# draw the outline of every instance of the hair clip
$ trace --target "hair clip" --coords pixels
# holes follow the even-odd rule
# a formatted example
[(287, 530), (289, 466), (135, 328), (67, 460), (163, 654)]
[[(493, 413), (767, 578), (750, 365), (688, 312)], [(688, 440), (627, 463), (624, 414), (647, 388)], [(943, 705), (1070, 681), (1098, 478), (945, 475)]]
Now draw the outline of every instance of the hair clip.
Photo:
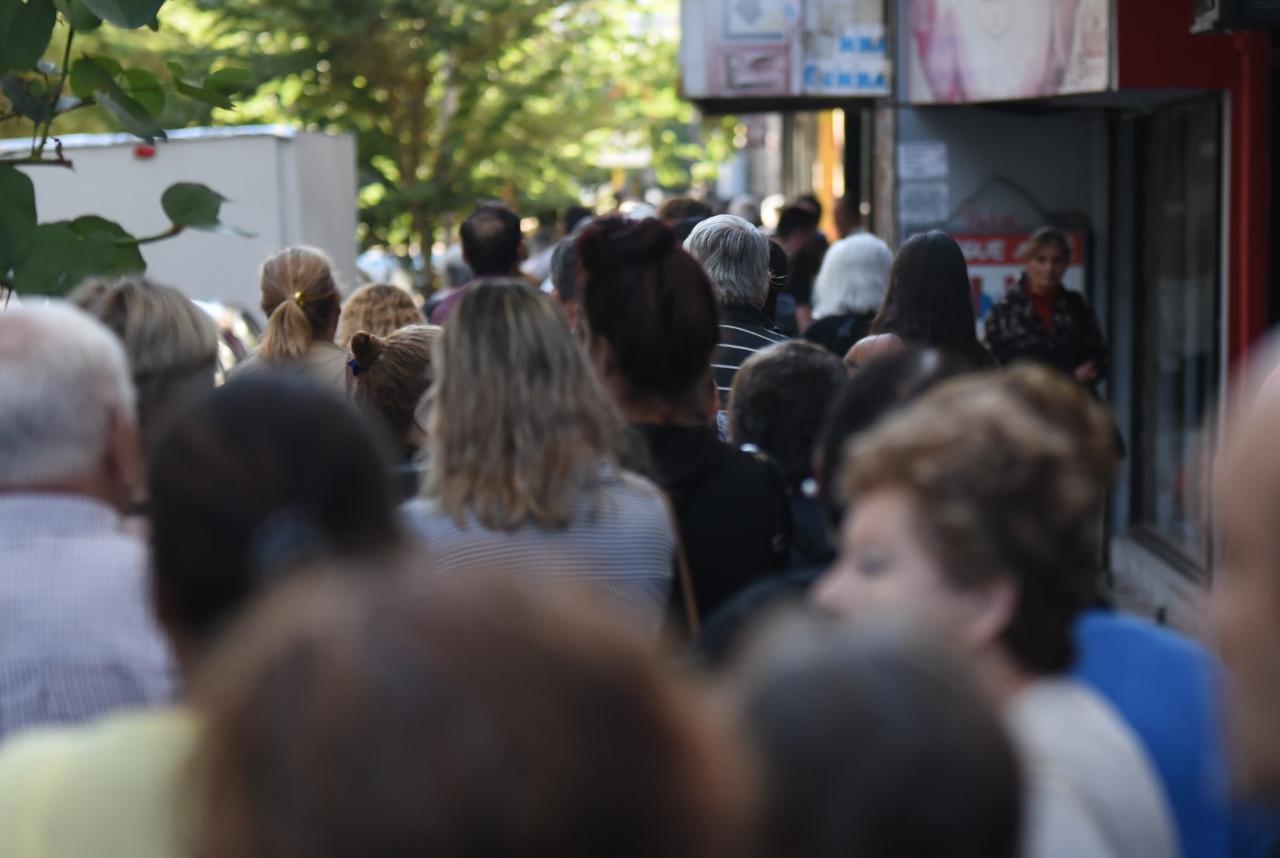
[(347, 361), (347, 366), (351, 369), (353, 377), (358, 377), (361, 373), (363, 369), (356, 358), (353, 357)]
[(300, 307), (305, 307), (305, 294), (300, 290), (294, 293), (293, 298), (294, 302)]

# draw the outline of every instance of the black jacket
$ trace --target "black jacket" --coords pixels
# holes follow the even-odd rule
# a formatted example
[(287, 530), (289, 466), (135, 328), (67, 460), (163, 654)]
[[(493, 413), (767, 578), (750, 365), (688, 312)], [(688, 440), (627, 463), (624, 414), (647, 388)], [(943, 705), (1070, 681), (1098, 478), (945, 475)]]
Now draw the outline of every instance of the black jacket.
[(1098, 381), (1106, 376), (1108, 353), (1097, 319), (1082, 295), (1064, 288), (1059, 290), (1052, 307), (1053, 331), (1047, 330), (1026, 292), (1025, 283), (1010, 290), (992, 309), (985, 322), (984, 342), (1001, 365), (1022, 361), (1031, 361), (1051, 366), (1070, 376), (1083, 364), (1094, 361), (1098, 368)]
[(747, 453), (720, 442), (713, 428), (702, 426), (670, 426), (644, 425), (634, 427), (645, 440), (650, 455), (649, 475), (665, 490), (673, 504), (700, 616), (706, 617), (738, 591), (787, 567), (791, 538), (791, 523), (782, 471), (764, 457)]

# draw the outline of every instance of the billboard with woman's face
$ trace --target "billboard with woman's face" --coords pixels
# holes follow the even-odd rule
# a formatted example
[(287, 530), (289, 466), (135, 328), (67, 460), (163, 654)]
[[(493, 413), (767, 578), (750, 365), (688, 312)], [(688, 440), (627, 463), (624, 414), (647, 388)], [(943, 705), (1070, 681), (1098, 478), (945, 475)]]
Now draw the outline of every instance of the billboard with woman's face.
[(907, 55), (902, 63), (906, 101), (918, 104), (1002, 101), (1104, 91), (1112, 87), (1111, 0), (905, 0)]

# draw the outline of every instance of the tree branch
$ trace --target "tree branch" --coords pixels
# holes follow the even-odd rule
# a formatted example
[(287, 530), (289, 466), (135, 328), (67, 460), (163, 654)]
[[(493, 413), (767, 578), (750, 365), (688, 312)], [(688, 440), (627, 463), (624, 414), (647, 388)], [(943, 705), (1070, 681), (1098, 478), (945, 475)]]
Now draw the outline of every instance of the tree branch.
[(38, 158), (42, 155), (51, 132), (51, 127), (56, 115), (57, 104), (68, 78), (72, 45), (75, 33), (74, 27), (68, 21), (68, 29), (58, 83), (49, 97), (48, 110), (48, 115), (43, 125), (38, 145), (33, 150), (33, 155)]

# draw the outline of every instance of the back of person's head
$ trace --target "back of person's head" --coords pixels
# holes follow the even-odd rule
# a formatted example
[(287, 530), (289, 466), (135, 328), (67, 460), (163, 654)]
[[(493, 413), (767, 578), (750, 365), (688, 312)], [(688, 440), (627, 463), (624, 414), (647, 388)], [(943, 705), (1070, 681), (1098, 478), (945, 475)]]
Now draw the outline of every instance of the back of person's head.
[(727, 213), (740, 218), (757, 227), (761, 225), (761, 213), (759, 200), (748, 194), (741, 194), (731, 200), (727, 208)]
[(781, 465), (791, 486), (797, 489), (812, 473), (815, 444), (829, 404), (847, 375), (843, 362), (823, 347), (803, 341), (788, 341), (757, 352), (745, 361), (735, 376), (732, 390), (729, 429), (731, 440), (738, 445), (754, 445)]
[(572, 235), (593, 218), (595, 213), (591, 208), (580, 206), (568, 206), (563, 213), (561, 224), (561, 229), (564, 236)]
[(336, 343), (348, 349), (353, 336), (360, 331), (384, 337), (405, 326), (422, 323), (423, 315), (411, 296), (406, 290), (387, 284), (368, 284), (357, 289), (343, 305), (336, 337)]
[(551, 528), (569, 525), (573, 500), (603, 460), (616, 462), (623, 426), (621, 416), (551, 298), (517, 279), (492, 279), (468, 289), (439, 338), (435, 382), (428, 393), (430, 462), (423, 493), (435, 499), (445, 513), (462, 522), (470, 513), (489, 529), (512, 529), (528, 522)]
[(144, 436), (149, 438), (164, 412), (193, 396), (212, 389), (214, 385), (219, 333), (212, 319), (178, 290), (136, 276), (112, 280), (94, 278), (83, 282), (67, 299), (100, 320), (118, 336), (124, 346), (137, 396), (138, 421)]
[(779, 239), (785, 240), (800, 232), (811, 232), (817, 230), (820, 222), (819, 214), (811, 208), (799, 205), (792, 205), (784, 208), (780, 213), (775, 233)]
[(1073, 434), (1080, 421), (1056, 424), (1049, 416), (1091, 411), (1085, 422), (1101, 426), (1108, 421), (1103, 408), (1072, 380), (1047, 372), (1013, 385), (999, 373), (983, 373), (950, 380), (877, 426), (853, 445), (844, 474), (845, 496), (857, 498), (879, 489), (907, 491), (916, 512), (922, 539), (951, 588), (980, 589), (1000, 581), (1012, 584), (1015, 591), (1009, 616), (998, 640), (1019, 668), (1036, 675), (1065, 672), (1075, 657), (1072, 628), (1076, 616), (1096, 600), (1095, 578), (1098, 571), (1097, 530), (1109, 477)]
[(1000, 721), (965, 669), (938, 647), (876, 622), (852, 628), (795, 620), (770, 629), (740, 661), (730, 682), (732, 696), (760, 755), (765, 795), (756, 833), (761, 858), (872, 856), (903, 858), (1012, 858), (1019, 854), (1023, 800), (1016, 752)]
[(691, 218), (705, 219), (711, 216), (711, 208), (705, 202), (689, 197), (682, 196), (665, 199), (657, 210), (657, 219), (669, 226), (673, 226), (679, 222)]
[(134, 433), (135, 395), (122, 346), (116, 336), (98, 321), (69, 304), (55, 303), (42, 306), (14, 307), (0, 313), (0, 437), (4, 455), (0, 455), (0, 492), (59, 487), (107, 479), (112, 501), (122, 508), (127, 507), (137, 476), (136, 472), (128, 472), (128, 444), (136, 457), (136, 437)]
[(593, 340), (608, 347), (608, 363), (625, 388), (621, 396), (673, 400), (688, 395), (708, 377), (711, 353), (719, 341), (718, 312), (712, 286), (702, 266), (676, 243), (672, 231), (655, 220), (633, 222), (608, 217), (593, 224), (579, 237), (577, 247), (582, 267), (581, 300)]
[(962, 374), (967, 368), (964, 364), (935, 350), (908, 347), (874, 360), (858, 370), (845, 382), (833, 397), (817, 440), (817, 473), (821, 498), (831, 525), (838, 526), (844, 516), (846, 503), (839, 477), (846, 450), (852, 442), (894, 411), (914, 400), (939, 383)]
[(769, 241), (760, 230), (741, 218), (731, 215), (719, 215), (700, 222), (692, 231), (684, 244), (686, 250), (703, 265), (716, 291), (717, 300), (725, 307), (741, 306), (758, 309), (764, 305), (769, 293)]
[(811, 193), (801, 195), (797, 197), (793, 205), (796, 207), (806, 210), (819, 219), (823, 216), (824, 209), (823, 205), (816, 195)]
[(434, 379), (432, 355), (434, 342), (441, 329), (427, 325), (408, 325), (383, 337), (362, 330), (351, 338), (352, 366), (352, 395), (354, 400), (379, 420), (398, 442), (407, 445), (416, 428), (415, 415), (419, 402)]
[(267, 324), (259, 345), (259, 354), (267, 361), (298, 360), (307, 353), (314, 341), (327, 339), (331, 335), (340, 312), (341, 300), (331, 261), (322, 251), (310, 247), (294, 246), (273, 255), (264, 263), (261, 274), (262, 311), (267, 315)]
[(873, 313), (879, 309), (889, 288), (890, 274), (894, 260), (892, 252), (885, 242), (870, 233), (860, 233), (836, 241), (827, 251), (814, 282), (814, 318), (819, 319), (831, 316)]
[(508, 207), (495, 203), (485, 203), (478, 207), (462, 224), (459, 233), (464, 259), (475, 277), (509, 276), (515, 274), (519, 266), (523, 239), (519, 216)]
[(460, 288), (472, 279), (472, 272), (465, 259), (460, 245), (452, 245), (446, 252), (444, 256), (444, 265), (446, 286), (450, 288)]
[(545, 858), (732, 858), (743, 853), (742, 832), (753, 779), (730, 724), (704, 703), (678, 674), (588, 605), (541, 587), (536, 593), (480, 578), (366, 582), (332, 579), (278, 593), (222, 651), (193, 695), (207, 725), (193, 761), (195, 795), (201, 809), (194, 834), (195, 858), (364, 858), (370, 856)]
[(154, 589), (162, 621), (172, 636), (197, 648), (208, 642), (256, 595), (297, 568), (315, 560), (361, 557), (393, 548), (397, 532), (388, 462), (352, 405), (300, 379), (262, 375), (249, 377), (220, 388), (174, 419), (151, 450), (148, 473)]
[(551, 280), (558, 298), (563, 302), (576, 302), (578, 298), (578, 269), (579, 265), (576, 248), (577, 236), (566, 236), (557, 243), (552, 253), (551, 266)]
[(833, 215), (837, 230), (843, 238), (855, 232), (862, 224), (863, 219), (860, 207), (860, 201), (854, 195), (846, 195), (837, 201), (834, 208)]
[(944, 349), (963, 357), (972, 354), (977, 347), (976, 326), (967, 266), (962, 250), (950, 235), (935, 230), (911, 237), (900, 249), (891, 272), (889, 288), (879, 313), (872, 324), (872, 334), (893, 333), (909, 343)]

